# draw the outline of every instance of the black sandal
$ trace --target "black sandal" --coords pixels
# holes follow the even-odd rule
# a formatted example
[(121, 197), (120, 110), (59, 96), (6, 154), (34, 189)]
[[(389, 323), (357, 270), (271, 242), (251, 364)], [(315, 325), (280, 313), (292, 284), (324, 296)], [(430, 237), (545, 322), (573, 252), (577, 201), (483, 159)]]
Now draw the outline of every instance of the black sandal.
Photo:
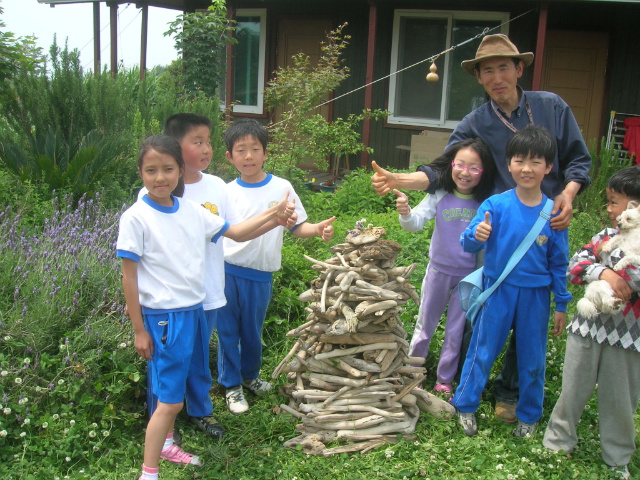
[(225, 431), (221, 424), (217, 422), (213, 415), (202, 417), (189, 417), (190, 421), (200, 429), (210, 436), (217, 439), (221, 439), (224, 435)]

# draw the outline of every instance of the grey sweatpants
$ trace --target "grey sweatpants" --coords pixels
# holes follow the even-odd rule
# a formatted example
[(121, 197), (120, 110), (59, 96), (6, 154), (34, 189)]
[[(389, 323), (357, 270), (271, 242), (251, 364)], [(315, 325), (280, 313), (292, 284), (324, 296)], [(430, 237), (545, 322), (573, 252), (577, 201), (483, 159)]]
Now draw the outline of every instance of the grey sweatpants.
[(553, 410), (544, 435), (543, 446), (555, 450), (572, 451), (578, 442), (576, 426), (597, 383), (598, 419), (603, 461), (610, 466), (627, 465), (636, 447), (635, 442), (634, 413), (637, 407), (640, 395), (640, 352), (625, 349), (597, 343), (592, 340), (568, 332), (562, 380), (562, 392)]

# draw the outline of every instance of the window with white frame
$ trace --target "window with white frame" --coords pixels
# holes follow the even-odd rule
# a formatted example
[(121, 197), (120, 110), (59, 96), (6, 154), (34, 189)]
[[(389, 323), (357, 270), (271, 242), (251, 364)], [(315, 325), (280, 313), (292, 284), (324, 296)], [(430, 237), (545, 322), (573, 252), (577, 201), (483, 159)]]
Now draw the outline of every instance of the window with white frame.
[[(439, 77), (439, 82), (426, 82), (426, 76), (429, 72), (430, 62), (422, 63), (390, 77), (389, 110), (393, 113), (388, 118), (388, 123), (432, 127), (454, 128), (465, 115), (484, 102), (484, 90), (478, 83), (476, 78), (470, 75), (460, 67), (461, 61), (474, 58), (480, 39), (456, 48), (435, 60)], [(495, 12), (475, 12), (408, 10), (396, 10), (394, 16), (391, 67), (392, 73), (431, 57), (480, 33), (486, 28), (492, 28), (507, 22), (509, 13)], [(506, 25), (490, 33), (508, 33)]]
[(234, 104), (233, 111), (239, 113), (248, 113), (263, 114), (263, 98), (265, 71), (266, 32), (266, 9), (238, 9), (236, 16), (237, 25), (236, 32), (236, 39), (234, 59), (233, 99)]

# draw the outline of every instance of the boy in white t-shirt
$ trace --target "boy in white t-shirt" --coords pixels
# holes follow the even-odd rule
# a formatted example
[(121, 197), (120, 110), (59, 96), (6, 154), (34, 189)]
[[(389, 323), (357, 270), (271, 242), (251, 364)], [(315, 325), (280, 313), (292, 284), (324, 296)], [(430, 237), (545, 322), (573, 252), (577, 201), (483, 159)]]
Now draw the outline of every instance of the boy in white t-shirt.
[[(284, 227), (278, 227), (255, 239), (242, 243), (224, 241), (225, 265), (225, 296), (228, 303), (220, 309), (217, 326), (218, 334), (218, 383), (226, 388), (226, 400), (229, 410), (236, 415), (249, 409), (243, 393), (243, 386), (256, 395), (270, 391), (271, 384), (259, 378), (262, 356), (261, 332), (272, 293), (272, 273), (280, 269)], [(226, 156), (239, 172), (241, 177), (227, 184), (228, 220), (232, 224), (244, 220), (267, 208), (275, 200), (280, 199), (287, 190), (291, 192), (289, 200), (295, 200), (297, 223), (290, 233), (300, 238), (319, 236), (327, 243), (332, 238), (334, 217), (315, 224), (307, 223), (307, 215), (291, 184), (286, 180), (264, 172), (263, 167), (266, 158), (268, 137), (266, 129), (255, 120), (242, 120), (229, 127), (225, 133)]]

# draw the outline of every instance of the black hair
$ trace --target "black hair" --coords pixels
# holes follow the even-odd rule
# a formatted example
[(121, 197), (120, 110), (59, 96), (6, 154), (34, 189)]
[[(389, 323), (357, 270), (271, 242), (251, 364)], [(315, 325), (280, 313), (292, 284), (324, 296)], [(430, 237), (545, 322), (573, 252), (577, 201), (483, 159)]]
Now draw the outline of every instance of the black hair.
[[(181, 145), (173, 138), (166, 135), (154, 135), (143, 140), (138, 154), (137, 161), (138, 172), (141, 172), (143, 164), (144, 156), (150, 151), (155, 151), (159, 153), (168, 155), (174, 158), (180, 170), (184, 171), (185, 164), (183, 159)], [(184, 182), (181, 174), (176, 188), (171, 192), (178, 197), (182, 197), (184, 190)]]
[(224, 140), (227, 151), (231, 153), (236, 142), (241, 139), (250, 135), (260, 142), (264, 150), (266, 151), (268, 142), (268, 132), (264, 126), (254, 119), (245, 119), (237, 122), (228, 127), (224, 135)]
[(640, 166), (637, 165), (624, 168), (616, 172), (608, 181), (607, 188), (615, 192), (620, 193), (634, 200), (640, 201)]
[(163, 134), (171, 137), (177, 141), (182, 142), (183, 138), (194, 128), (201, 126), (205, 126), (211, 130), (211, 122), (209, 118), (202, 115), (191, 113), (178, 113), (168, 117), (163, 126)]
[(550, 133), (545, 127), (530, 124), (513, 135), (507, 144), (506, 153), (507, 164), (509, 165), (513, 157), (531, 157), (544, 158), (547, 166), (553, 164), (556, 153), (556, 143)]
[(480, 180), (473, 190), (473, 198), (481, 202), (492, 194), (494, 187), (494, 178), (496, 170), (494, 158), (488, 145), (479, 137), (469, 138), (451, 145), (444, 153), (429, 164), (436, 174), (438, 185), (447, 192), (452, 193), (456, 187), (452, 177), (452, 163), (458, 153), (461, 149), (470, 148), (476, 152), (482, 161), (482, 171)]

